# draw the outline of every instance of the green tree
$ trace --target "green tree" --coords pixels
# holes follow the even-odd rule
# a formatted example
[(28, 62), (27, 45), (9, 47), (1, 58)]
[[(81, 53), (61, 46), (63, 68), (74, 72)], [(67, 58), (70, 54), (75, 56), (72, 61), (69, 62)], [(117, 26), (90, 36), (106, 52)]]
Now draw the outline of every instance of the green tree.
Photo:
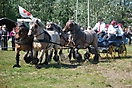
[[(71, 19), (75, 20), (76, 18), (76, 2), (77, 0), (5, 0), (0, 0), (0, 17), (6, 17), (16, 21), (17, 18), (22, 18), (19, 13), (18, 9), (18, 5), (22, 6), (24, 8), (30, 12), (35, 17), (37, 17), (43, 21), (44, 25), (46, 21), (49, 21), (60, 22), (63, 27), (67, 21)], [(131, 0), (90, 0), (90, 25), (93, 27), (97, 21), (98, 16), (99, 17), (102, 17), (104, 20), (104, 22), (109, 23), (114, 19), (124, 24), (125, 25), (129, 25), (132, 21), (131, 17), (132, 19), (132, 4)], [(78, 0), (78, 15), (77, 14), (78, 23), (82, 25), (83, 26), (87, 27), (87, 20), (88, 14), (87, 16), (88, 11), (87, 2), (89, 0)]]

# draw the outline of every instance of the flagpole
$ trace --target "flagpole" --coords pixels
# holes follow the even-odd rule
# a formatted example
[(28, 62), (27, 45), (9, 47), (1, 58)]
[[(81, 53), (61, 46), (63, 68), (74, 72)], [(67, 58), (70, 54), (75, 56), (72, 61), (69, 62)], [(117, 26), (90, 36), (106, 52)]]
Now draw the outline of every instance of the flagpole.
[(89, 20), (90, 14), (90, 5), (89, 7), (90, 0), (88, 0), (88, 24), (86, 25), (90, 26), (90, 18)]
[(77, 23), (77, 19), (78, 11), (78, 0), (76, 2), (76, 21)]

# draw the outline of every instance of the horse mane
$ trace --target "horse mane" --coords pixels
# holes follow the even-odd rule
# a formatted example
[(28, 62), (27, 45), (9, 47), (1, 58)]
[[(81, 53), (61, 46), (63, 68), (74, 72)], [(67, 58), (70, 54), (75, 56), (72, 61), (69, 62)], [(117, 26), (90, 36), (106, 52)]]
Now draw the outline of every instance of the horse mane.
[(55, 28), (59, 30), (60, 32), (62, 30), (61, 26), (55, 23), (54, 24)]
[(69, 20), (68, 22), (70, 22), (76, 26), (77, 28), (77, 29), (81, 30), (80, 27), (80, 25), (73, 20)]
[(74, 21), (72, 21), (73, 25), (75, 25), (77, 30), (81, 30), (80, 25)]
[(41, 22), (42, 21), (37, 18), (33, 18), (33, 20), (32, 18), (30, 22), (34, 22), (38, 24), (40, 27), (45, 28), (44, 24)]
[(56, 31), (61, 32), (62, 31), (62, 27), (58, 24), (53, 22), (48, 22), (46, 23), (54, 26)]

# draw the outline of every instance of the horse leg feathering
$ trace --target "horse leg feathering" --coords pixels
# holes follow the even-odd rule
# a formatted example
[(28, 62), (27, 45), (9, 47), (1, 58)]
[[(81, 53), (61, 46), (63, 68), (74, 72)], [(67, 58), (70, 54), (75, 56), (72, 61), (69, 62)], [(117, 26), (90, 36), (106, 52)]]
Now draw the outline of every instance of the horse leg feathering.
[(32, 60), (32, 50), (29, 57), (28, 55), (29, 53), (29, 51), (27, 50), (24, 56), (24, 59), (27, 64), (31, 62)]
[(16, 54), (16, 63), (13, 67), (13, 68), (16, 67), (20, 67), (19, 62), (19, 58), (20, 54), (19, 56), (19, 50)]

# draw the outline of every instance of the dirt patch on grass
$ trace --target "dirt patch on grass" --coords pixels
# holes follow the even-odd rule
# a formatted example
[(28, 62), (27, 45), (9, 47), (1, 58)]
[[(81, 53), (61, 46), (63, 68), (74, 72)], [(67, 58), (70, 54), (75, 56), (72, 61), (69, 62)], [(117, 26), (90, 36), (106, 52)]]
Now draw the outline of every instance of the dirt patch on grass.
[(132, 60), (127, 61), (129, 60), (116, 60), (116, 61), (111, 63), (107, 63), (104, 65), (105, 64), (101, 65), (98, 65), (98, 66), (97, 70), (105, 77), (107, 82), (114, 88), (132, 88)]

